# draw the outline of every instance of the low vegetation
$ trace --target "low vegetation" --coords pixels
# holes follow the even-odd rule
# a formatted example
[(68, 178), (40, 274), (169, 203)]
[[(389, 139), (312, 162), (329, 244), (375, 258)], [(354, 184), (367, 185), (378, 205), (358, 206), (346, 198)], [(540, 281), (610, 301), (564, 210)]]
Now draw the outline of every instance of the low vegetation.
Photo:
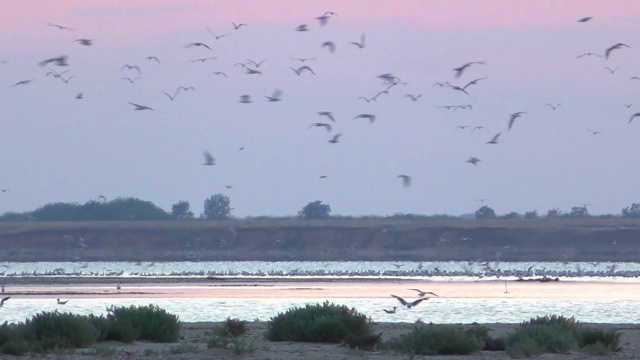
[(539, 317), (523, 323), (515, 331), (506, 338), (506, 351), (513, 358), (529, 357), (545, 353), (567, 353), (575, 349), (594, 355), (606, 355), (620, 350), (620, 333), (582, 326), (573, 317), (569, 318), (554, 315)]
[(157, 342), (173, 342), (179, 339), (181, 327), (177, 317), (153, 305), (145, 306), (115, 308), (113, 313), (105, 317), (86, 316), (67, 313), (51, 312), (43, 312), (35, 315), (24, 322), (12, 327), (4, 325), (0, 328), (0, 353), (11, 355), (22, 355), (28, 353), (36, 353), (45, 354), (66, 349), (83, 348), (94, 346), (96, 342), (111, 340), (130, 342), (137, 340), (145, 340)]
[(441, 326), (430, 325), (426, 326), (421, 325), (415, 328), (409, 333), (387, 342), (384, 346), (399, 352), (414, 355), (466, 355), (478, 352), (484, 350), (490, 350), (495, 351), (504, 350), (504, 342), (498, 339), (491, 338), (488, 334), (488, 328), (480, 326), (464, 330), (462, 327), (449, 325)]
[(227, 349), (230, 348), (234, 353), (238, 355), (255, 351), (256, 347), (252, 344), (246, 341), (242, 336), (246, 334), (247, 330), (247, 322), (237, 319), (233, 319), (229, 317), (223, 325), (217, 326), (212, 329), (212, 333), (208, 341), (207, 346), (209, 348), (223, 348)]

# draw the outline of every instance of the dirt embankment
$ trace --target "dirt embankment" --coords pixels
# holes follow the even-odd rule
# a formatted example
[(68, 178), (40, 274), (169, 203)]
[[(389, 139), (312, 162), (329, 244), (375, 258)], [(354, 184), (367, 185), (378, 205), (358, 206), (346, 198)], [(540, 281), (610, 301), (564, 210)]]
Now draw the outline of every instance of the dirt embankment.
[(492, 221), (447, 220), (426, 219), (422, 220), (352, 219), (320, 221), (284, 220), (175, 221), (133, 222), (38, 222), (0, 223), (0, 261), (68, 261), (72, 260), (93, 261), (102, 260), (125, 261), (238, 260), (398, 260), (432, 261), (465, 260), (540, 261), (640, 261), (640, 219), (611, 219), (498, 220)]

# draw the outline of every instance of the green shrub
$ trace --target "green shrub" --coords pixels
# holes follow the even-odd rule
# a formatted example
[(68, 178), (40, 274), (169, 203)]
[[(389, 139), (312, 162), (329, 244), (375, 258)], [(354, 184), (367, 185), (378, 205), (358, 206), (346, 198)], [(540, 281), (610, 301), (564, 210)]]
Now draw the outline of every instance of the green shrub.
[(177, 316), (166, 312), (165, 310), (151, 304), (147, 306), (116, 307), (109, 319), (118, 325), (111, 325), (109, 329), (109, 337), (114, 336), (114, 332), (126, 339), (135, 335), (134, 340), (146, 340), (156, 342), (175, 342), (180, 338), (181, 325)]
[(608, 355), (612, 352), (616, 352), (621, 350), (620, 345), (620, 341), (621, 333), (614, 331), (608, 331), (603, 329), (587, 328), (580, 328), (576, 335), (579, 348), (585, 352), (595, 355)]
[(17, 338), (27, 341), (32, 351), (45, 353), (57, 349), (88, 347), (94, 344), (98, 334), (96, 329), (91, 323), (86, 316), (75, 315), (68, 313), (61, 313), (55, 312), (43, 312), (34, 316), (23, 324), (21, 324), (15, 329)]
[(348, 334), (345, 338), (345, 343), (352, 349), (358, 349), (366, 351), (370, 351), (374, 349), (374, 348), (381, 340), (382, 333), (376, 334), (378, 335), (372, 334), (356, 335), (352, 334)]
[(230, 342), (232, 350), (235, 354), (240, 355), (246, 353), (250, 353), (255, 351), (256, 349), (255, 345), (251, 343), (247, 343), (243, 338), (237, 337), (233, 337)]
[(224, 332), (226, 336), (233, 337), (237, 337), (245, 334), (248, 330), (247, 325), (247, 321), (242, 321), (238, 319), (232, 319), (229, 317), (224, 324)]
[(266, 339), (272, 341), (294, 341), (339, 343), (344, 341), (347, 335), (351, 334), (357, 336), (372, 335), (371, 320), (364, 315), (343, 305), (339, 306), (326, 301), (322, 304), (307, 305), (303, 308), (291, 308), (285, 313), (280, 313), (268, 322), (268, 328), (265, 335)]
[(3, 343), (0, 347), (0, 353), (9, 355), (20, 356), (29, 353), (29, 347), (26, 341), (22, 340), (16, 341), (10, 340)]
[(429, 326), (415, 328), (410, 333), (400, 336), (400, 338), (390, 340), (388, 345), (393, 349), (399, 352), (417, 355), (466, 355), (481, 351), (485, 346), (484, 337), (481, 336), (482, 331), (471, 329), (465, 332), (461, 327), (455, 326)]
[(194, 353), (199, 351), (198, 346), (193, 344), (185, 343), (183, 343), (172, 347), (167, 350), (171, 354), (177, 354)]

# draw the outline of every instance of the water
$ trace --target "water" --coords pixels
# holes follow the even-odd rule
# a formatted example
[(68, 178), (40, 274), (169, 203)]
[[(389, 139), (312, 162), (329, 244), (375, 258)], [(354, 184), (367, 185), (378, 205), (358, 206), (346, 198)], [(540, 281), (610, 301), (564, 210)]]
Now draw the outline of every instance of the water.
[[(154, 304), (178, 316), (183, 322), (223, 321), (229, 317), (251, 321), (255, 319), (265, 321), (291, 308), (328, 301), (354, 308), (378, 322), (414, 322), (418, 320), (437, 323), (518, 323), (533, 317), (551, 314), (574, 316), (581, 322), (604, 323), (640, 323), (640, 280), (634, 274), (640, 271), (639, 263), (508, 263), (428, 262), (166, 262), (162, 263), (104, 262), (22, 263), (0, 262), (0, 282), (8, 282), (6, 295), (12, 296), (0, 310), (0, 321), (21, 322), (39, 312), (56, 310), (78, 314), (106, 315), (106, 307)], [(404, 309), (391, 293), (413, 301), (418, 296), (413, 287), (440, 294), (411, 309)], [(60, 279), (57, 285), (14, 285), (10, 280), (17, 277), (28, 278), (35, 275)], [(513, 281), (520, 276), (526, 277), (562, 276), (559, 282)], [(173, 284), (145, 284), (147, 277), (165, 277), (175, 280)], [(68, 285), (60, 273), (86, 279), (86, 283)], [(120, 292), (115, 289), (116, 279), (126, 279)], [(92, 279), (108, 277), (102, 284), (90, 284)], [(69, 299), (68, 305), (57, 305), (56, 298)], [(183, 277), (196, 278), (197, 283), (180, 282)], [(398, 307), (397, 314), (386, 314), (383, 310)], [(214, 281), (205, 280), (210, 275), (222, 276)]]

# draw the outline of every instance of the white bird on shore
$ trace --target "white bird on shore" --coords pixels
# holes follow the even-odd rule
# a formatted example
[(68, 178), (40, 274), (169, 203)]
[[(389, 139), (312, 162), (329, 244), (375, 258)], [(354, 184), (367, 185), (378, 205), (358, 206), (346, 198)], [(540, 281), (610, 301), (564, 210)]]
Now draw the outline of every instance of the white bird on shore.
[(384, 309), (382, 310), (388, 314), (395, 314), (396, 312), (397, 308), (395, 305), (392, 310), (390, 310)]
[(69, 300), (63, 301), (60, 300), (60, 298), (57, 299), (57, 304), (63, 305), (67, 304)]

